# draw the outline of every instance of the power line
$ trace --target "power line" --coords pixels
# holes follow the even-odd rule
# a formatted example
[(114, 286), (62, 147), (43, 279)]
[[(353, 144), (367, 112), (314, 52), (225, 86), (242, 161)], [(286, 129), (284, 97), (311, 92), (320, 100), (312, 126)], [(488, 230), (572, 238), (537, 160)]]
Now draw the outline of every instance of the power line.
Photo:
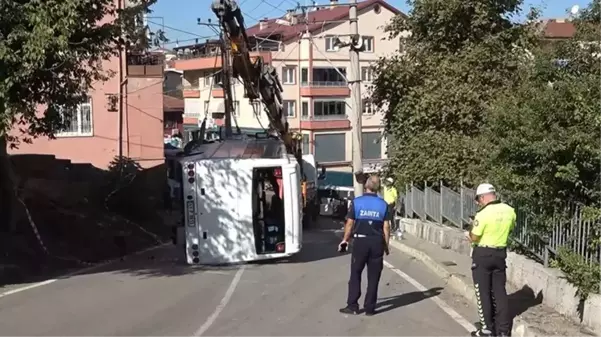
[(149, 20), (146, 22), (151, 23), (157, 25), (159, 25), (170, 30), (194, 36), (205, 39), (211, 37), (213, 37), (213, 35), (209, 36), (203, 36), (197, 33), (192, 32), (169, 26), (165, 25), (155, 22)]
[[(181, 40), (177, 39), (173, 41), (170, 41), (164, 44), (170, 45), (168, 44), (176, 44), (190, 42), (197, 42), (201, 39), (199, 38), (190, 38), (192, 39), (187, 39)], [(207, 39), (218, 38), (218, 35), (211, 35), (213, 36), (208, 36)]]
[(277, 10), (280, 10), (286, 12), (280, 8), (287, 0), (284, 0), (280, 2), (277, 6), (270, 3), (268, 1), (262, 0), (262, 3), (264, 3), (273, 8), (272, 10), (264, 14), (266, 16), (271, 13)]

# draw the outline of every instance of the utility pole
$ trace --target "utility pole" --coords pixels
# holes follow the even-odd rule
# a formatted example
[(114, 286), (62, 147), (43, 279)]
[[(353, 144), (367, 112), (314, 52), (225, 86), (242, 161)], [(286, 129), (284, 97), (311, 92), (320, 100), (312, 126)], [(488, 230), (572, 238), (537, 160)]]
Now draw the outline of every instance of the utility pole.
[[(351, 121), (352, 153), (352, 161), (353, 173), (359, 172), (363, 172), (362, 155), (362, 109), (361, 86), (361, 78), (359, 56), (359, 52), (362, 46), (358, 46), (358, 42), (362, 40), (359, 35), (358, 27), (357, 0), (350, 0), (349, 16), (351, 40), (350, 49), (350, 78), (352, 105), (350, 117)], [(363, 193), (363, 184), (359, 183), (356, 178), (353, 179), (354, 191), (354, 197), (360, 197)]]
[(222, 70), (221, 74), (222, 79), (222, 83), (224, 94), (225, 126), (225, 138), (229, 139), (233, 136), (232, 127), (232, 115), (234, 107), (234, 98), (232, 94), (231, 83), (231, 62), (229, 44), (226, 40), (224, 33), (222, 31), (221, 36), (221, 48)]

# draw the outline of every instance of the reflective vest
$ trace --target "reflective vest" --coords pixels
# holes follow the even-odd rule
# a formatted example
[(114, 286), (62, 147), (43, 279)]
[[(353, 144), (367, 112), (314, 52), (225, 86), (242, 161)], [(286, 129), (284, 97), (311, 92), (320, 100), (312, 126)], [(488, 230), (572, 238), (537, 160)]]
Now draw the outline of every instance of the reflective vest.
[(479, 246), (498, 247), (506, 247), (510, 233), (515, 225), (516, 219), (516, 214), (514, 209), (510, 206), (497, 200), (495, 200), (487, 204), (476, 213), (471, 232), (475, 235), (479, 236), (480, 240), (477, 245)]

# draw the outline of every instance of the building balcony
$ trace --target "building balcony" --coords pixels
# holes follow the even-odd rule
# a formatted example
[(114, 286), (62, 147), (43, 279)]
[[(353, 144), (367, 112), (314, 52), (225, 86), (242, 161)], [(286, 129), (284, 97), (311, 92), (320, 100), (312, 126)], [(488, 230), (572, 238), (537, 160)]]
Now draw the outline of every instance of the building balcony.
[(183, 115), (183, 124), (188, 125), (198, 125), (198, 121), (200, 120), (201, 116), (201, 114), (199, 113), (187, 113)]
[[(174, 68), (181, 71), (204, 70), (208, 70), (222, 67), (221, 54), (191, 54), (187, 55), (185, 54), (177, 57), (178, 59), (174, 61)], [(251, 52), (250, 55), (251, 61), (255, 61), (257, 57), (262, 57), (265, 63), (270, 63), (272, 59), (272, 53), (269, 51), (260, 51), (256, 52)]]
[(212, 88), (211, 94), (213, 98), (224, 98), (224, 89), (222, 88), (214, 88), (213, 90)]
[(190, 87), (188, 88), (184, 88), (182, 91), (183, 98), (200, 98), (201, 94), (201, 90), (199, 88), (195, 87)]
[(346, 97), (350, 97), (350, 90), (346, 81), (341, 81), (332, 82), (324, 81), (315, 81), (313, 82), (305, 82), (301, 83), (300, 95), (304, 97), (327, 97), (331, 96)]
[(144, 53), (138, 54), (128, 53), (126, 56), (127, 71), (127, 75), (133, 77), (163, 77), (164, 67), (164, 61), (165, 63), (164, 55), (160, 54)]
[(344, 129), (349, 129), (351, 125), (347, 115), (341, 115), (328, 115), (306, 116), (301, 116), (300, 128), (306, 130), (321, 130)]

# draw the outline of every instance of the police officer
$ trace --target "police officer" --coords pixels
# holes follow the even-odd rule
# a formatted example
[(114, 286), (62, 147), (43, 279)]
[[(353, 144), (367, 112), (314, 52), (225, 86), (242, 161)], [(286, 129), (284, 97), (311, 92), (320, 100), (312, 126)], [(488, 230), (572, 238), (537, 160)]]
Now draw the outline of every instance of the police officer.
[(490, 184), (485, 183), (478, 186), (476, 192), (476, 200), (481, 207), (475, 216), (472, 228), (467, 236), (474, 246), (472, 254), (472, 272), (478, 304), (480, 328), (470, 334), (474, 336), (508, 336), (510, 332), (510, 319), (508, 311), (508, 300), (506, 290), (506, 260), (507, 254), (506, 250), (509, 234), (515, 225), (516, 214), (513, 208), (497, 200), (495, 188)]
[(345, 314), (359, 314), (359, 308), (358, 301), (361, 295), (361, 281), (363, 268), (367, 265), (368, 279), (367, 290), (364, 303), (365, 314), (369, 316), (375, 314), (378, 286), (383, 266), (384, 253), (388, 254), (388, 246), (390, 235), (390, 227), (391, 215), (385, 201), (376, 194), (380, 187), (380, 179), (376, 176), (370, 176), (365, 182), (365, 191), (364, 195), (356, 198), (352, 201), (348, 211), (343, 240), (339, 246), (339, 250), (344, 250), (352, 236), (355, 240), (352, 251), (351, 273), (349, 282), (347, 306), (339, 310)]
[(402, 237), (402, 233), (401, 229), (396, 227), (395, 215), (397, 208), (398, 193), (396, 188), (394, 186), (394, 181), (392, 177), (388, 177), (383, 187), (383, 198), (389, 207), (388, 211), (391, 215), (391, 227), (396, 229), (397, 232), (395, 234), (400, 238)]

